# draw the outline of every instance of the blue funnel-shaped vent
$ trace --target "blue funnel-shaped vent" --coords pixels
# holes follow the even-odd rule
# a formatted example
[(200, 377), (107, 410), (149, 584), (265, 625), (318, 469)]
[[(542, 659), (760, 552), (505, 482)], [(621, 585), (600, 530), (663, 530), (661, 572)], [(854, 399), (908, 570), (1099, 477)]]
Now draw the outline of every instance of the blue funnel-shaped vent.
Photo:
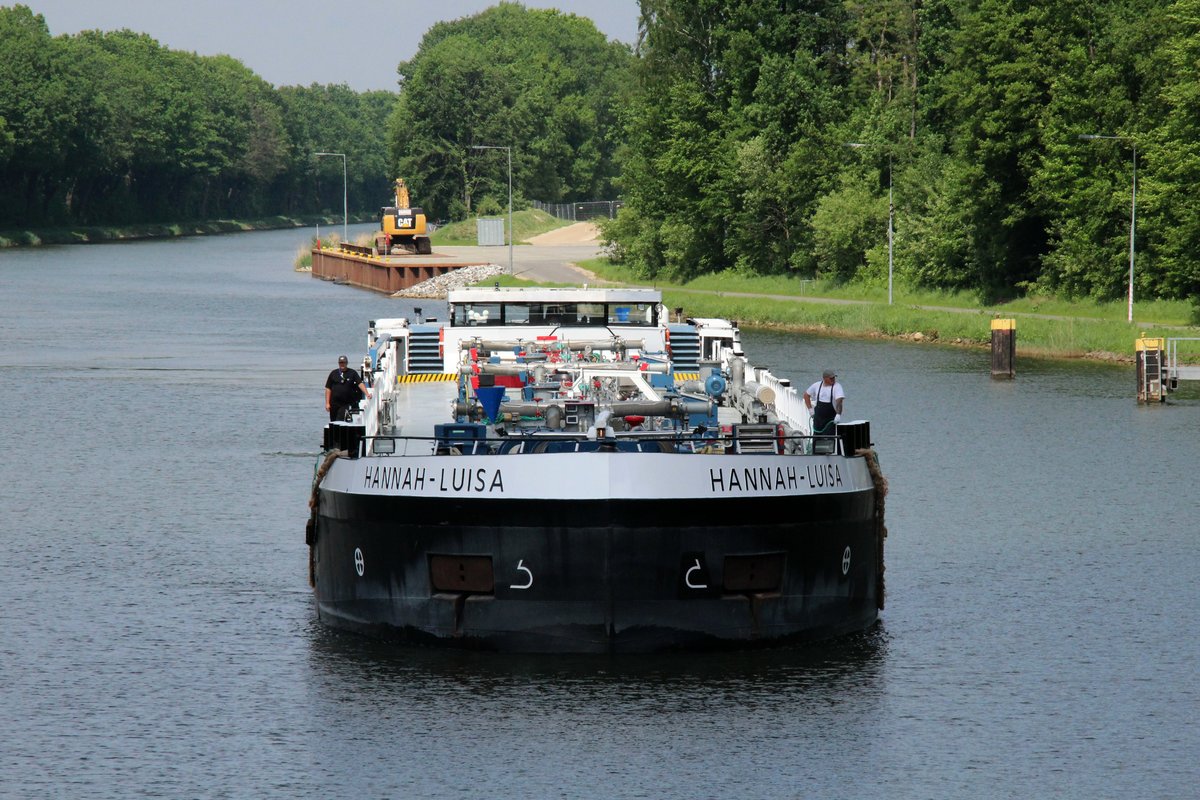
[(480, 386), (475, 389), (475, 393), (480, 402), (489, 421), (495, 422), (501, 402), (505, 393), (505, 387), (501, 386)]

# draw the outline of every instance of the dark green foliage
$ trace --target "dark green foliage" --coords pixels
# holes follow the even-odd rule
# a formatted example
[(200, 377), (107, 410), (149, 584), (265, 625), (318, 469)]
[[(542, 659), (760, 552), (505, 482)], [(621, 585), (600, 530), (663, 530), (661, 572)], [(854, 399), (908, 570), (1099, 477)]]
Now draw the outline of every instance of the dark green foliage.
[(310, 210), (339, 212), (342, 205), (342, 159), (338, 157), (313, 157), (316, 152), (345, 153), (350, 209), (373, 211), (393, 203), (393, 189), (388, 177), (386, 122), (396, 99), (395, 93), (380, 91), (356, 93), (344, 85), (314, 85), (282, 87), (278, 90), (293, 168), (276, 183), (277, 196), (284, 204), (280, 210), (293, 213)]
[(0, 8), (0, 227), (111, 224), (341, 210), (341, 158), (313, 158), (316, 150), (347, 154), (350, 208), (373, 210), (391, 201), (390, 177), (403, 176), (432, 219), (459, 217), (483, 204), (493, 211), (508, 205), (506, 153), (473, 145), (512, 145), (513, 200), (574, 201), (621, 195), (625, 208), (603, 228), (611, 252), (645, 277), (687, 277), (730, 270), (880, 285), (887, 280), (888, 186), (894, 190), (894, 270), (900, 284), (972, 290), (991, 300), (1034, 290), (1101, 299), (1123, 298), (1128, 287), (1134, 149), (1137, 155), (1136, 297), (1200, 298), (1200, 22), (1199, 0), (642, 0), (639, 49), (608, 42), (586, 18), (506, 2), (474, 16), (432, 26), (412, 60), (398, 65), (401, 92), (355, 93), (345, 86), (271, 87), (234, 59), (175, 52), (130, 31), (52, 37), (42, 18), (23, 6)]
[(1154, 257), (1139, 270), (1138, 292), (1169, 297), (1190, 297), (1197, 309), (1194, 322), (1200, 325), (1200, 192), (1200, 85), (1196, 80), (1196, 69), (1200, 61), (1200, 0), (1180, 0), (1170, 6), (1161, 26), (1147, 31), (1163, 40), (1156, 62), (1148, 68), (1165, 77), (1159, 85), (1159, 111), (1149, 118), (1149, 133), (1139, 152), (1138, 239), (1149, 238)]
[(471, 150), (474, 145), (511, 146), (513, 195), (555, 202), (612, 197), (619, 129), (615, 123), (617, 103), (626, 94), (631, 56), (626, 46), (608, 42), (590, 20), (552, 10), (532, 10), (513, 3), (503, 3), (475, 16), (435, 25), (426, 33), (414, 59), (399, 65), (402, 92), (389, 124), (394, 173), (405, 178), (428, 213), (436, 218), (464, 216), (484, 194), (508, 200), (508, 173), (506, 152)]
[(314, 150), (346, 152), (351, 209), (377, 208), (389, 199), (384, 123), (396, 96), (386, 92), (357, 94), (344, 87), (274, 88), (237, 61), (226, 56), (206, 57), (166, 49), (148, 36), (127, 31), (51, 37), (43, 19), (22, 5), (0, 10), (0, 227), (70, 225), (109, 225), (342, 210), (341, 159), (313, 159)]
[(642, 3), (644, 34), (634, 93), (623, 116), (628, 148), (620, 187), (627, 204), (627, 229), (636, 231), (638, 241), (622, 242), (645, 275), (667, 274), (684, 277), (729, 267), (766, 272), (798, 271), (810, 275), (815, 267), (812, 218), (823, 190), (833, 185), (831, 165), (821, 156), (829, 147), (828, 136), (845, 114), (837, 93), (846, 80), (845, 64), (836, 56), (842, 13), (841, 2), (801, 3), (648, 0)]
[[(1032, 289), (1116, 299), (1127, 291), (1133, 145), (1138, 151), (1136, 296), (1200, 296), (1200, 108), (1194, 67), (1200, 62), (1200, 0), (832, 0), (746, 1), (642, 0), (643, 35), (634, 94), (622, 119), (627, 142), (621, 184), (626, 204), (621, 219), (606, 229), (612, 251), (647, 276), (664, 271), (682, 277), (731, 268), (750, 273), (786, 273), (872, 283), (886, 282), (888, 173), (895, 190), (894, 269), (901, 280), (938, 288), (970, 289), (997, 300)], [(1120, 136), (1117, 140), (1082, 140), (1080, 134)]]

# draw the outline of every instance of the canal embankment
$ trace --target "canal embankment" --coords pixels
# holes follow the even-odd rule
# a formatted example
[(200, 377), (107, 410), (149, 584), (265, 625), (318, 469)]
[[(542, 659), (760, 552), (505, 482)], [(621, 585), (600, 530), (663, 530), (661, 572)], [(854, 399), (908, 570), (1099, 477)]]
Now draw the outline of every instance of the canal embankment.
[[(991, 319), (1010, 318), (1016, 322), (1016, 355), (1133, 363), (1135, 341), (1142, 337), (1200, 336), (1200, 327), (1193, 323), (1195, 308), (1185, 301), (1148, 300), (1136, 305), (1133, 324), (1124, 319), (1124, 302), (1106, 303), (1045, 298), (1026, 298), (1006, 303), (984, 304), (969, 295), (908, 292), (897, 293), (889, 305), (885, 288), (880, 299), (872, 296), (871, 288), (829, 286), (820, 281), (748, 276), (706, 276), (684, 283), (637, 281), (621, 268), (599, 258), (578, 263), (588, 278), (620, 285), (653, 285), (663, 291), (665, 305), (688, 316), (732, 318), (747, 327), (866, 339), (902, 340), (916, 343), (987, 349), (991, 341)], [(1200, 352), (1184, 354), (1189, 360), (1200, 359)]]
[[(279, 215), (249, 220), (224, 219), (165, 223), (148, 223), (114, 226), (85, 226), (77, 225), (58, 227), (20, 228), (0, 230), (0, 247), (16, 247), (50, 245), (79, 244), (161, 239), (263, 230), (287, 229), (323, 225), (341, 227), (345, 220), (342, 214), (330, 215)], [(363, 212), (349, 216), (348, 221), (354, 223), (376, 221), (376, 215)]]

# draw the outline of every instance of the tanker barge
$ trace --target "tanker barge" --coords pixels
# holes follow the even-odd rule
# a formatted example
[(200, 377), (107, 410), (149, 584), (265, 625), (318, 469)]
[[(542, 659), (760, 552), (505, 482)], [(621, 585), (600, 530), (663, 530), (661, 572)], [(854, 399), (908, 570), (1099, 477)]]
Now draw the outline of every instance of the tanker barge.
[(735, 322), (696, 318), (672, 323), (657, 291), (641, 289), (473, 289), (451, 291), (446, 320), (378, 319), (369, 324), (363, 370), (372, 394), (349, 421), (328, 423), (309, 505), (310, 578), (318, 617), (328, 625), (388, 639), (515, 652), (627, 652), (750, 647), (834, 636), (867, 628), (883, 608), (883, 499), (886, 491), (865, 420), (838, 424), (836, 436), (813, 436), (805, 403), (790, 382), (752, 364), (743, 352)]

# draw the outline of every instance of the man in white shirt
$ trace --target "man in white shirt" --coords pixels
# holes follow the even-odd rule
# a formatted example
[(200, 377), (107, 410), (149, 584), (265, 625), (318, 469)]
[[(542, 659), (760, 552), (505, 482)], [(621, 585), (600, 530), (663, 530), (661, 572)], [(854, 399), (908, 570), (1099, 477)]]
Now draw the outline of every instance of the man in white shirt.
[(813, 413), (813, 434), (831, 432), (826, 430), (842, 413), (845, 394), (842, 386), (837, 380), (836, 372), (827, 368), (823, 373), (823, 379), (815, 383), (805, 391), (803, 397), (806, 405)]

